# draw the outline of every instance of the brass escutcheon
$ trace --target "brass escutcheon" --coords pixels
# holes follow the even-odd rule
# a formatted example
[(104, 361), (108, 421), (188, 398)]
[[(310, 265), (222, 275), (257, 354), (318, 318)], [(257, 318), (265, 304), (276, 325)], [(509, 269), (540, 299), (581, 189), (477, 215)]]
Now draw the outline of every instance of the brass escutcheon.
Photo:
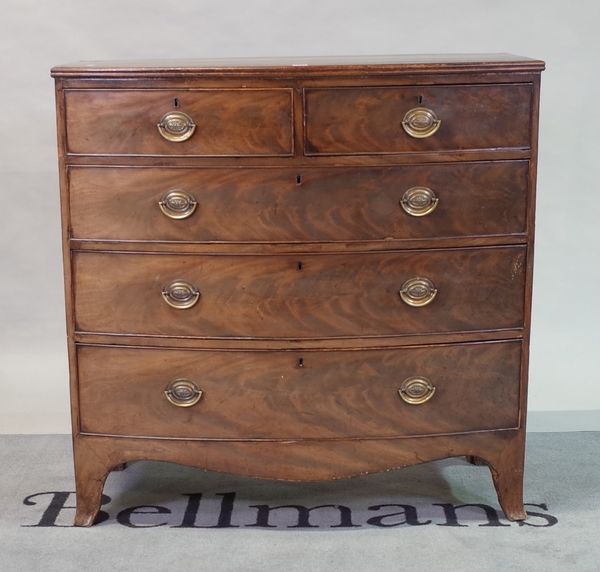
[(196, 404), (201, 398), (203, 392), (197, 387), (195, 383), (187, 379), (176, 379), (168, 384), (167, 388), (163, 391), (165, 396), (169, 402), (178, 407), (190, 407)]
[(185, 113), (180, 111), (172, 111), (165, 114), (161, 119), (157, 125), (158, 130), (161, 136), (165, 139), (172, 142), (182, 142), (188, 140), (194, 133), (196, 126), (191, 117)]
[(435, 210), (439, 202), (439, 199), (431, 189), (427, 187), (416, 186), (406, 190), (400, 202), (400, 205), (405, 212), (411, 216), (420, 217), (429, 214)]
[(417, 107), (409, 110), (405, 115), (402, 124), (406, 133), (412, 137), (417, 138), (426, 138), (431, 136), (436, 133), (441, 125), (441, 120), (439, 120), (433, 110), (423, 107)]
[(161, 294), (166, 303), (173, 308), (178, 309), (187, 309), (193, 307), (198, 301), (200, 297), (200, 292), (194, 285), (182, 280), (178, 280), (171, 283), (162, 290)]
[(414, 277), (404, 282), (400, 289), (399, 294), (403, 302), (412, 307), (422, 307), (431, 303), (437, 295), (437, 290), (432, 281), (427, 278), (421, 277)]
[(195, 212), (197, 205), (196, 199), (191, 195), (182, 190), (176, 189), (172, 189), (165, 194), (158, 203), (159, 208), (164, 215), (172, 219), (179, 220), (188, 218)]
[(408, 378), (403, 381), (398, 392), (402, 400), (411, 405), (420, 405), (425, 403), (431, 399), (435, 392), (436, 388), (427, 378), (420, 376), (414, 376)]

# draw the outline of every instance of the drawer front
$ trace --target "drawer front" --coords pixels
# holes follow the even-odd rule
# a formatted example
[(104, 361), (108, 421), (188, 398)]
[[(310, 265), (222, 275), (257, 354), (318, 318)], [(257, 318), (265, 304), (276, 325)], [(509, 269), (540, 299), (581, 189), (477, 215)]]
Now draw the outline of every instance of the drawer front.
[[(380, 87), (305, 89), (305, 152), (310, 155), (331, 154), (370, 154), (506, 148), (528, 148), (530, 144), (530, 125), (532, 90), (531, 84), (510, 84), (506, 85)], [(433, 115), (411, 117), (406, 113), (417, 108), (433, 111)], [(402, 125), (406, 117), (406, 129), (425, 127), (419, 138), (409, 134)]]
[[(204, 337), (314, 338), (368, 336), (483, 330), (522, 327), (524, 298), (524, 271), (526, 246), (326, 255), (185, 255), (76, 252), (73, 256), (75, 287), (76, 330), (83, 332)], [(407, 282), (416, 278), (427, 278), (429, 283)], [(428, 305), (417, 307), (409, 305), (428, 301)]]
[[(80, 417), (82, 432), (117, 435), (182, 438), (269, 439), (336, 438), (414, 436), (518, 427), (520, 341), (379, 350), (291, 352), (192, 351), (131, 348), (80, 347), (78, 352)], [(430, 398), (422, 404), (409, 404), (400, 397), (399, 391), (408, 378), (424, 379), (429, 384), (421, 399)], [(171, 390), (177, 399), (181, 379), (192, 383), (201, 394), (196, 404), (196, 393), (175, 405), (166, 398), (165, 390)]]
[[(347, 241), (480, 236), (525, 233), (528, 161), (501, 162), (427, 165), (377, 168), (299, 169), (196, 169), (83, 167), (70, 169), (72, 236), (82, 239), (208, 242), (212, 241), (255, 242)], [(170, 208), (171, 200), (182, 201)]]
[[(75, 154), (130, 155), (229, 156), (265, 155), (293, 155), (292, 94), (291, 89), (208, 89), (179, 91), (156, 90), (67, 90), (65, 96), (66, 114), (67, 152)], [(194, 128), (173, 124), (183, 131), (166, 132), (166, 136), (190, 137), (186, 140), (176, 141), (168, 140), (160, 132), (158, 126), (162, 119), (173, 113), (184, 113), (193, 121)], [(165, 118), (165, 124), (173, 125)]]

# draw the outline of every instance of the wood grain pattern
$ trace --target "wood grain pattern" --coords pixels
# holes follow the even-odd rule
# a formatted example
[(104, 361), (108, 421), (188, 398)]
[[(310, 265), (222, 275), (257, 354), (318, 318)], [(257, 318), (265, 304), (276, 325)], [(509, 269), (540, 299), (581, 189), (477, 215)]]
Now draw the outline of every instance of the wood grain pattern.
[[(537, 141), (541, 61), (507, 55), (385, 57), (80, 63), (52, 69), (55, 77), (77, 509), (75, 524), (89, 527), (95, 520), (106, 475), (129, 461), (158, 460), (256, 477), (304, 481), (334, 479), (386, 470), (452, 456), (470, 456), (488, 464), (506, 518), (525, 519), (522, 495), (530, 328)], [(154, 392), (175, 367), (190, 377), (199, 371), (210, 386), (204, 404), (214, 423), (190, 410), (185, 426), (164, 409), (154, 420), (146, 411), (162, 411)], [(411, 364), (445, 381), (433, 401), (396, 419), (386, 398), (395, 378)], [(162, 185), (193, 185), (202, 198), (196, 217), (174, 228), (149, 214)], [(434, 217), (406, 222), (397, 218), (396, 185), (409, 183), (413, 175), (433, 187), (442, 200)], [(167, 144), (156, 132), (157, 117), (174, 108), (176, 97), (184, 112), (192, 111), (199, 130), (186, 144)], [(440, 290), (434, 304), (425, 308), (407, 308), (396, 293), (407, 270), (431, 275)], [(159, 296), (165, 281), (183, 277), (201, 281), (202, 301), (189, 313), (168, 309)], [(420, 103), (435, 109), (443, 125), (432, 139), (410, 140), (399, 125), (405, 112)], [(82, 434), (82, 430), (135, 432), (140, 438)], [(261, 419), (240, 406), (243, 400), (271, 411)], [(241, 440), (196, 437), (198, 426), (209, 435), (244, 434)], [(302, 380), (318, 398), (314, 402), (296, 388)], [(216, 395), (238, 408), (217, 407)], [(152, 438), (158, 432), (183, 438)], [(320, 423), (308, 423), (311, 408)], [(297, 390), (283, 391), (291, 379)], [(294, 367), (302, 356), (305, 368)]]
[(527, 517), (523, 507), (523, 462), (525, 433), (521, 431), (499, 431), (495, 432), (478, 432), (461, 435), (399, 439), (322, 441), (307, 440), (270, 442), (260, 441), (181, 441), (150, 439), (113, 438), (79, 435), (75, 437), (74, 444), (77, 490), (77, 509), (75, 524), (79, 526), (91, 526), (100, 507), (100, 499), (105, 480), (109, 472), (126, 461), (153, 460), (173, 462), (210, 470), (259, 478), (306, 482), (337, 479), (380, 472), (449, 457), (476, 456), (486, 461), (490, 468), (500, 503), (507, 518), (511, 520), (522, 520)]
[[(509, 247), (334, 255), (268, 256), (233, 256), (149, 255), (78, 252), (74, 256), (76, 329), (80, 331), (204, 337), (311, 338), (413, 334), (522, 327), (525, 247)], [(439, 288), (436, 298), (429, 306), (418, 308), (408, 306), (400, 299), (399, 290), (406, 279), (425, 275)], [(201, 291), (200, 301), (192, 308), (181, 310), (170, 308), (161, 297), (161, 290), (175, 280), (186, 280)]]
[[(422, 239), (498, 235), (525, 234), (528, 161), (494, 162), (371, 168), (232, 169), (114, 168), (73, 167), (69, 171), (73, 237), (84, 240), (207, 242), (329, 242)], [(399, 203), (405, 191), (413, 186), (426, 186), (434, 191), (439, 200), (437, 209), (425, 217), (413, 217), (403, 211)], [(161, 213), (157, 203), (171, 189), (183, 190), (197, 200), (199, 206), (189, 219), (173, 220)]]
[[(518, 425), (520, 341), (382, 350), (311, 352), (230, 352), (82, 347), (78, 349), (81, 425), (82, 432), (115, 435), (202, 439), (313, 439), (386, 438), (512, 428)], [(203, 393), (200, 402), (190, 408), (177, 407), (168, 402), (163, 393), (168, 383), (179, 378), (192, 380)], [(436, 388), (433, 397), (424, 405), (410, 405), (400, 399), (398, 391), (403, 380), (413, 376), (426, 376)]]
[[(293, 151), (292, 106), (292, 89), (259, 89), (237, 90), (225, 89), (184, 91), (164, 90), (93, 90), (70, 90), (66, 92), (66, 118), (67, 152), (74, 154), (134, 155), (240, 156), (251, 155), (291, 155)], [(158, 132), (157, 125), (164, 114), (175, 109), (175, 98), (178, 102), (177, 110), (187, 113), (197, 125), (195, 132), (189, 140), (182, 142), (165, 141)]]
[[(305, 153), (311, 155), (326, 154), (385, 153), (439, 151), (457, 149), (512, 148), (528, 148), (530, 143), (530, 125), (532, 90), (531, 83), (514, 85), (405, 87), (314, 89), (305, 89)], [(436, 134), (424, 139), (415, 139), (404, 132), (401, 123), (406, 112), (415, 107), (426, 107), (433, 110), (441, 121), (441, 126)]]

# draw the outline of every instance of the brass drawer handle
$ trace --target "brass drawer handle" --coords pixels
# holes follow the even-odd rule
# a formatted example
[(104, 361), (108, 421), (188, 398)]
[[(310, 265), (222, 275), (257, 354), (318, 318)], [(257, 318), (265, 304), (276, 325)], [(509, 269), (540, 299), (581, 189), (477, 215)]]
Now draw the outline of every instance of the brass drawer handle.
[(431, 136), (437, 132), (441, 125), (441, 120), (438, 119), (434, 111), (428, 108), (422, 107), (417, 107), (409, 110), (405, 115), (402, 124), (406, 133), (412, 137), (417, 138), (426, 138)]
[(420, 405), (425, 403), (432, 398), (436, 390), (435, 386), (427, 378), (418, 376), (408, 378), (403, 381), (398, 392), (402, 400), (411, 405)]
[(402, 209), (408, 214), (415, 217), (421, 217), (429, 214), (435, 210), (439, 203), (439, 199), (431, 189), (427, 187), (416, 186), (406, 190), (400, 202)]
[(182, 142), (188, 140), (194, 133), (196, 126), (191, 117), (185, 113), (180, 111), (172, 111), (165, 114), (161, 119), (157, 125), (158, 130), (161, 136), (165, 139), (172, 142)]
[(179, 280), (173, 282), (164, 288), (161, 293), (163, 298), (168, 305), (176, 309), (187, 309), (193, 307), (198, 301), (200, 297), (200, 292), (196, 287), (185, 281)]
[(178, 407), (190, 407), (196, 404), (201, 398), (203, 392), (198, 388), (194, 382), (186, 379), (177, 379), (169, 383), (169, 384), (164, 391), (164, 395), (170, 403)]
[(167, 192), (158, 203), (159, 208), (164, 215), (172, 219), (179, 220), (188, 218), (195, 212), (197, 205), (196, 199), (191, 195), (182, 190), (174, 189)]
[(422, 307), (431, 303), (437, 295), (437, 290), (432, 281), (427, 278), (421, 277), (416, 277), (409, 279), (403, 283), (399, 292), (401, 299), (408, 305), (414, 307)]

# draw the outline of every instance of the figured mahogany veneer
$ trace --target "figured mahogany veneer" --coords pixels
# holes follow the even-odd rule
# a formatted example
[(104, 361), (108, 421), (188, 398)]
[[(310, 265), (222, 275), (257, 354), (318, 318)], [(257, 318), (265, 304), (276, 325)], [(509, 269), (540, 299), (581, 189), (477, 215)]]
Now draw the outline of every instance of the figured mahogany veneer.
[[(527, 160), (368, 168), (227, 169), (72, 167), (69, 174), (73, 237), (82, 240), (208, 242), (335, 242), (395, 239), (400, 240), (445, 237), (525, 236), (526, 230), (526, 208), (529, 164)], [(439, 201), (434, 211), (425, 217), (412, 217), (402, 209), (400, 203), (405, 192), (416, 186), (425, 186), (434, 192)], [(172, 188), (184, 191), (197, 201), (197, 208), (189, 218), (174, 220), (166, 217), (157, 205)]]
[[(521, 341), (434, 346), (382, 350), (289, 352), (192, 351), (81, 346), (78, 351), (81, 427), (84, 433), (191, 439), (310, 439), (385, 438), (465, 432), (475, 430), (509, 429), (518, 427), (519, 411), (518, 402)], [(184, 378), (194, 381), (203, 392), (200, 403), (180, 411), (163, 398), (165, 380)], [(403, 380), (418, 373), (428, 378), (436, 388), (434, 398), (420, 408), (398, 399), (398, 388)]]
[[(171, 90), (68, 90), (65, 95), (67, 152), (74, 154), (111, 155), (162, 155), (207, 156), (287, 155), (293, 154), (292, 123), (292, 93), (289, 89), (256, 89), (240, 90), (216, 89), (179, 91)], [(157, 125), (165, 113), (179, 109), (197, 120), (195, 136), (173, 148), (173, 143), (158, 137)]]
[[(76, 330), (82, 332), (199, 337), (291, 338), (364, 337), (517, 328), (523, 325), (525, 261), (526, 248), (522, 246), (372, 253), (241, 256), (139, 254), (74, 252), (73, 263)], [(426, 307), (411, 307), (402, 301), (398, 291), (406, 280), (421, 276), (429, 278), (438, 290), (435, 299)], [(179, 279), (198, 287), (200, 299), (191, 309), (173, 309), (161, 297), (162, 289)]]
[[(414, 152), (467, 149), (504, 148), (528, 148), (530, 141), (530, 129), (532, 94), (532, 84), (505, 85), (380, 87), (370, 87), (331, 89), (307, 89), (305, 95), (305, 150), (308, 155), (331, 154), (365, 154)], [(416, 140), (399, 128), (406, 112), (415, 107), (424, 107), (433, 109), (442, 124), (435, 136)]]
[[(543, 62), (504, 54), (267, 60), (220, 60), (79, 63), (55, 68), (64, 257), (78, 525), (93, 525), (107, 474), (134, 460), (160, 460), (255, 477), (305, 481), (343, 478), (453, 456), (476, 458), (488, 465), (506, 518), (525, 519), (522, 496), (530, 325), (539, 90)], [(415, 307), (403, 286), (411, 278), (415, 295), (436, 293), (427, 306)], [(441, 121), (428, 131), (428, 117)], [(416, 110), (417, 121), (402, 124)]]

